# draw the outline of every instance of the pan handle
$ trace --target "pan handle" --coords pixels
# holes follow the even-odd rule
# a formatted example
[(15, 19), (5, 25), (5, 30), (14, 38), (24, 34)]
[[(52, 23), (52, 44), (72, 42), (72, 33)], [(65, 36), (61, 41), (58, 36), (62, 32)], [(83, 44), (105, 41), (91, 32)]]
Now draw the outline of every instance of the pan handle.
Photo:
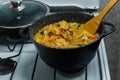
[(86, 12), (90, 12), (90, 13), (94, 11), (96, 11), (96, 9), (87, 9), (89, 8), (83, 9), (82, 8), (75, 6), (48, 6), (50, 9), (50, 13), (53, 12), (61, 12), (74, 11)]
[[(104, 25), (109, 27), (105, 27), (102, 37), (104, 37), (114, 32), (116, 29), (114, 25), (108, 22), (103, 22), (103, 26)], [(108, 28), (109, 28), (109, 29), (108, 30)]]

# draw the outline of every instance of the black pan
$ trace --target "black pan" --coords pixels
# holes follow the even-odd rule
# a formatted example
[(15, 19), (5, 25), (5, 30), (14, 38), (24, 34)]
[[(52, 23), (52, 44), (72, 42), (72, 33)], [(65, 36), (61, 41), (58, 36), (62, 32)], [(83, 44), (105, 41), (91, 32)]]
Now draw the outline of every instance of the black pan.
[[(100, 36), (100, 38), (94, 42), (85, 46), (80, 47), (71, 49), (70, 48), (64, 49), (54, 48), (43, 46), (35, 41), (34, 38), (33, 38), (37, 31), (43, 27), (43, 26), (48, 25), (52, 23), (53, 23), (57, 22), (61, 20), (65, 20), (69, 22), (73, 22), (73, 21), (81, 23), (84, 23), (93, 17), (95, 16), (91, 16), (91, 15), (79, 12), (71, 12), (73, 11), (70, 12), (56, 13), (48, 15), (43, 18), (39, 20), (34, 24), (32, 26), (29, 30), (29, 34), (32, 39), (39, 54), (42, 60), (49, 66), (58, 70), (66, 71), (69, 72), (79, 70), (89, 64), (94, 57), (96, 53), (96, 51), (102, 38), (115, 31), (115, 29), (114, 25), (110, 24), (111, 23), (102, 22), (97, 32)], [(109, 26), (110, 29), (108, 30), (104, 29), (107, 27), (105, 26)]]

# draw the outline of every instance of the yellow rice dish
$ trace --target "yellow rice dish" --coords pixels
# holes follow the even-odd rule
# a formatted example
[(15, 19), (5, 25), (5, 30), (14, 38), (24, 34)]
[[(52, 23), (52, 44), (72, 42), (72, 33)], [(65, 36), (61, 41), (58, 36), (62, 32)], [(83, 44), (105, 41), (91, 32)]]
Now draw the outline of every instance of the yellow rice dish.
[(40, 44), (44, 46), (46, 46), (56, 48), (75, 48), (77, 47), (86, 45), (98, 39), (99, 37), (99, 35), (97, 34), (93, 35), (88, 32), (87, 31), (82, 29), (82, 25), (84, 25), (79, 23), (73, 22), (67, 22), (64, 20), (45, 26), (36, 33), (34, 37), (35, 41), (36, 41)]

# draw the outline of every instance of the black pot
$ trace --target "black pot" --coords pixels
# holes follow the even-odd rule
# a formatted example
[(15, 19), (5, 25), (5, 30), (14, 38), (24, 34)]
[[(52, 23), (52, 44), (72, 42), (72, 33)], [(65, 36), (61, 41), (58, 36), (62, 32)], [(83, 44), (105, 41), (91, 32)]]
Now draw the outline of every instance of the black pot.
[[(102, 22), (97, 32), (100, 36), (100, 38), (94, 42), (85, 46), (80, 47), (71, 49), (70, 48), (66, 49), (51, 48), (49, 47), (43, 46), (35, 41), (33, 37), (38, 30), (44, 26), (49, 24), (52, 23), (57, 22), (61, 20), (65, 20), (69, 22), (76, 21), (74, 22), (84, 23), (93, 17), (95, 17), (88, 14), (77, 12), (62, 12), (64, 13), (59, 13), (51, 14), (39, 20), (34, 24), (33, 25), (30, 29), (29, 32), (30, 37), (32, 38), (34, 43), (37, 50), (40, 55), (41, 59), (49, 66), (58, 70), (66, 71), (70, 72), (68, 71), (74, 71), (79, 70), (89, 64), (90, 62), (94, 57), (96, 53), (96, 51), (102, 38), (111, 33), (114, 31), (115, 31), (115, 27), (112, 24), (108, 23)], [(108, 25), (110, 29), (106, 31), (105, 27), (107, 27), (104, 25)]]

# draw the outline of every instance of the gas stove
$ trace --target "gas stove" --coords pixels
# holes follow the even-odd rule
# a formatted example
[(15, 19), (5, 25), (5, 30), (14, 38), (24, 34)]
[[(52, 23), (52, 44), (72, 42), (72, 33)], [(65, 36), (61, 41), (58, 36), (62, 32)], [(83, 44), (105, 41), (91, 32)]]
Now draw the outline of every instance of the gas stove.
[[(97, 48), (96, 55), (92, 61), (80, 72), (73, 74), (69, 74), (63, 73), (46, 65), (41, 59), (38, 54), (36, 49), (35, 49), (34, 45), (31, 41), (25, 41), (18, 43), (7, 44), (5, 41), (4, 44), (0, 43), (0, 62), (3, 60), (9, 59), (9, 60), (5, 62), (9, 63), (9, 65), (7, 68), (9, 71), (5, 73), (0, 73), (0, 80), (111, 80), (109, 70), (106, 53), (105, 48), (104, 39), (102, 39), (98, 49)], [(50, 6), (55, 6), (53, 7), (60, 6), (75, 6), (79, 7), (83, 9), (98, 9), (99, 7), (99, 0), (71, 0), (67, 1), (67, 0), (62, 1), (58, 0), (37, 0), (43, 2), (49, 5)], [(1, 2), (10, 1), (8, 0), (0, 0)], [(4, 67), (0, 67), (0, 69), (4, 69)], [(95, 14), (93, 15), (96, 15), (96, 11)], [(7, 65), (5, 64), (4, 64), (2, 65)]]
[(104, 40), (102, 40), (97, 51), (96, 50), (96, 55), (92, 61), (86, 66), (85, 70), (81, 73), (76, 75), (77, 74), (67, 74), (69, 75), (62, 74), (58, 71), (57, 70), (50, 67), (45, 64), (40, 58), (33, 44), (34, 43), (18, 44), (17, 44), (15, 48), (13, 47), (16, 45), (11, 45), (10, 48), (12, 49), (14, 48), (14, 51), (10, 51), (5, 45), (0, 45), (0, 57), (3, 58), (8, 58), (8, 57), (13, 59), (16, 63), (15, 70), (14, 70), (8, 74), (2, 75), (0, 75), (0, 79), (3, 80), (111, 80), (110, 77), (108, 65), (106, 53), (105, 49)]

